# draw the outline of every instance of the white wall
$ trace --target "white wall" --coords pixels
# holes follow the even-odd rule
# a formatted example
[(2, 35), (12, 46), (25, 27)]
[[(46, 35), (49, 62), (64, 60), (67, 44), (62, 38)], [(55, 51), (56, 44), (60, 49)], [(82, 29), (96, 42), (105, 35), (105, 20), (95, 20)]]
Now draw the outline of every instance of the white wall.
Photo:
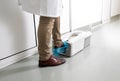
[(72, 16), (71, 20), (72, 24), (71, 22), (72, 26), (72, 30), (82, 27), (87, 26), (85, 25), (89, 25), (96, 22), (101, 21), (101, 18), (102, 14), (101, 16), (102, 12), (102, 0), (71, 0), (71, 18)]
[(61, 16), (61, 22), (60, 20), (61, 24), (60, 23), (61, 27), (61, 33), (65, 33), (70, 31), (70, 21), (69, 23), (70, 19), (70, 16), (69, 11), (70, 13), (69, 9), (69, 5), (70, 7), (69, 2), (71, 0), (63, 0), (63, 12)]
[(76, 29), (83, 26), (89, 25), (90, 24), (89, 20), (90, 22), (90, 14), (89, 16), (90, 9), (89, 11), (90, 3), (89, 5), (90, 0), (71, 0), (71, 24), (72, 30)]

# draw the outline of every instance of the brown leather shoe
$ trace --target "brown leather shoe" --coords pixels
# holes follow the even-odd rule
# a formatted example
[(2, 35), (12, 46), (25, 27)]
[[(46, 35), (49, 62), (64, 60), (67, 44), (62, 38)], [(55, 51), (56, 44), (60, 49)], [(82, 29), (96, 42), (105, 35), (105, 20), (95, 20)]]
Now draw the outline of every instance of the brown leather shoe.
[(58, 58), (53, 56), (51, 56), (48, 60), (44, 61), (40, 61), (39, 59), (39, 67), (44, 67), (53, 66), (57, 66), (65, 63), (65, 60), (63, 59)]

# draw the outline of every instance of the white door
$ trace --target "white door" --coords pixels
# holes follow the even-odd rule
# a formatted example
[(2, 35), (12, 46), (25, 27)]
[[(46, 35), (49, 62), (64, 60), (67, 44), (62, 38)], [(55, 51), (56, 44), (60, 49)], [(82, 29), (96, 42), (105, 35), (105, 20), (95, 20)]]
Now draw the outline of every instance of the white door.
[(27, 49), (29, 49), (36, 46), (35, 35), (34, 28), (33, 15), (22, 11), (20, 7), (18, 7), (18, 3), (17, 0), (1, 0), (0, 3), (0, 59), (2, 59), (10, 56), (23, 51)]

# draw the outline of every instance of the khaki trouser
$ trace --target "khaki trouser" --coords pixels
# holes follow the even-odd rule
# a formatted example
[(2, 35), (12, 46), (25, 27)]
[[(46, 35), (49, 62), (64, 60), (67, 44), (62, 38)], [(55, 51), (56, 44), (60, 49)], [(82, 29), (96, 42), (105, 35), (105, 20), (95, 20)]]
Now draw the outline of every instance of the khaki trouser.
[(59, 44), (62, 44), (61, 36), (60, 31), (60, 17), (56, 18), (50, 17), (45, 17), (41, 16), (40, 18), (38, 32), (38, 40), (39, 46), (38, 44), (39, 59), (41, 60), (45, 60), (49, 59), (52, 54), (51, 53), (50, 48), (49, 44), (50, 46), (51, 35), (52, 35), (54, 47), (55, 46)]

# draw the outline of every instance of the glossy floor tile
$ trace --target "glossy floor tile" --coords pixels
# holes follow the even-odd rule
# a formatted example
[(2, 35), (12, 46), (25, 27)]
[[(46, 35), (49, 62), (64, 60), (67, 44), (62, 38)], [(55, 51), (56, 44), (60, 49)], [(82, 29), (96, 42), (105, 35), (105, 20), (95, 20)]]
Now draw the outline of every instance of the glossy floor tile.
[(106, 24), (98, 28), (94, 31), (92, 36), (91, 39), (91, 45), (79, 53), (74, 56), (70, 58), (64, 58), (68, 61), (65, 64), (60, 66), (54, 67), (39, 68), (37, 67), (38, 63), (38, 55), (35, 55), (21, 61), (12, 65), (1, 70), (0, 71), (0, 81), (120, 81), (120, 20), (115, 20), (108, 24)]

